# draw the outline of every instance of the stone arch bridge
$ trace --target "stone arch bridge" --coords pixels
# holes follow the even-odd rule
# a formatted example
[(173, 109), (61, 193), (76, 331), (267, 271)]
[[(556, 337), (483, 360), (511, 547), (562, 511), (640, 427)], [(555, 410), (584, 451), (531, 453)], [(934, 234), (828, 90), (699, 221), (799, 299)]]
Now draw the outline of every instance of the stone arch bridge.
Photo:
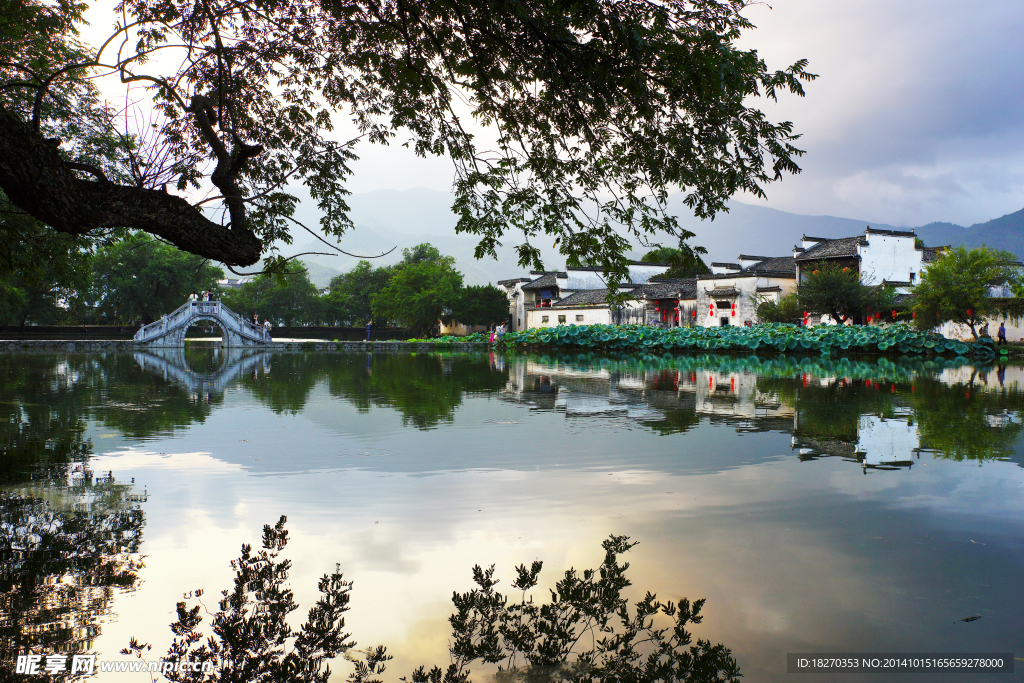
[(254, 324), (226, 307), (220, 302), (190, 301), (161, 319), (139, 329), (134, 338), (135, 342), (156, 347), (184, 347), (185, 334), (191, 326), (211, 321), (223, 330), (222, 344), (227, 347), (244, 347), (261, 346), (271, 341), (270, 334), (260, 326)]

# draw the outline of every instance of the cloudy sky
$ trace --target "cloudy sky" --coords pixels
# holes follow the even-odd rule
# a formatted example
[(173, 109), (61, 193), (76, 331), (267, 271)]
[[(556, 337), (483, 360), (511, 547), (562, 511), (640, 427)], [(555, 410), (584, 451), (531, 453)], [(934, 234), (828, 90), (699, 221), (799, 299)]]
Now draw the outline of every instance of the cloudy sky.
[[(803, 136), (803, 173), (770, 188), (767, 206), (802, 214), (828, 214), (911, 227), (937, 220), (969, 225), (1024, 208), (1024, 4), (1018, 0), (986, 0), (978, 4), (944, 0), (779, 0), (750, 6), (746, 14), (759, 27), (744, 38), (744, 45), (757, 48), (772, 68), (780, 68), (802, 57), (821, 78), (809, 85), (807, 98), (787, 97), (775, 105), (763, 104), (775, 119), (792, 119)], [(363, 146), (349, 186), (353, 192), (422, 187), (448, 191), (452, 174), (451, 164), (445, 159), (418, 159), (401, 146), (386, 148)], [(91, 12), (92, 30), (98, 36), (110, 22), (110, 3), (102, 2)]]

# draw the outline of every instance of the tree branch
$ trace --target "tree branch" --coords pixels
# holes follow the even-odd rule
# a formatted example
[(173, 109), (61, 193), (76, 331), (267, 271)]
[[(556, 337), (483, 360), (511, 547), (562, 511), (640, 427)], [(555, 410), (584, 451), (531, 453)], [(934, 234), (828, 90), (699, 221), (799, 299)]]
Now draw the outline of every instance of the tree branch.
[(228, 228), (210, 220), (182, 198), (159, 191), (80, 179), (73, 172), (74, 165), (64, 161), (55, 145), (45, 139), (18, 116), (0, 108), (0, 187), (14, 205), (60, 232), (71, 234), (86, 234), (99, 229), (120, 227), (141, 230), (160, 236), (181, 249), (230, 265), (249, 266), (259, 261), (263, 243), (243, 224)]

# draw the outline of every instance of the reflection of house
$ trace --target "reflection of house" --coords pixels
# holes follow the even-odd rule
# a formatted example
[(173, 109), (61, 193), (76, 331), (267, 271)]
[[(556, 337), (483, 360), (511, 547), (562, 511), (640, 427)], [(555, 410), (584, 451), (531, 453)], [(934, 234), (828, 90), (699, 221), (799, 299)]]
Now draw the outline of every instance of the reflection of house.
[(703, 327), (731, 326), (757, 323), (756, 308), (760, 301), (767, 300), (777, 302), (796, 288), (796, 267), (793, 257), (771, 257), (740, 255), (737, 263), (711, 263), (712, 273), (698, 278), (696, 289), (696, 324)]
[(865, 472), (870, 469), (889, 470), (912, 466), (922, 451), (920, 434), (909, 407), (896, 407), (891, 414), (884, 416), (866, 413), (857, 416), (851, 432), (842, 434), (818, 435), (812, 425), (802, 425), (801, 414), (797, 411), (793, 427), (793, 448), (797, 449), (801, 460), (815, 460), (821, 457), (838, 457), (861, 464)]

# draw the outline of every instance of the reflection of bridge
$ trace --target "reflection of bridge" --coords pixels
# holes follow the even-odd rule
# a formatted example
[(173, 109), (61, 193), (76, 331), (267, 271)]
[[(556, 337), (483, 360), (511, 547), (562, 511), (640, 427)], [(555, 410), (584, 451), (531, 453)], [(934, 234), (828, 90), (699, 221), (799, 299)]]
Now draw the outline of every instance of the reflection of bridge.
[(237, 349), (226, 350), (223, 354), (224, 358), (219, 369), (209, 373), (200, 373), (190, 370), (183, 348), (155, 348), (150, 350), (134, 352), (134, 358), (144, 370), (161, 375), (167, 380), (176, 382), (195, 394), (222, 393), (225, 387), (231, 384), (244, 374), (248, 374), (257, 366), (261, 364), (265, 366), (270, 356), (268, 352)]
[(135, 334), (134, 341), (152, 346), (175, 347), (184, 347), (185, 334), (191, 326), (204, 322), (211, 322), (219, 326), (223, 332), (222, 342), (223, 346), (258, 346), (270, 341), (269, 333), (259, 326), (253, 324), (226, 307), (220, 302), (190, 301), (180, 307), (170, 314), (153, 323), (144, 326)]

